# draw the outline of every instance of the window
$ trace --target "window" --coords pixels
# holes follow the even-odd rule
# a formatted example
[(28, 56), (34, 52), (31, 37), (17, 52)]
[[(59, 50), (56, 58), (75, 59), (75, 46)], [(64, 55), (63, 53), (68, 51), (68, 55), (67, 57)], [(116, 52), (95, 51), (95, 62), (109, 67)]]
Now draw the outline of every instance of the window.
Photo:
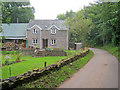
[(51, 29), (51, 34), (56, 34), (56, 29)]
[(33, 41), (33, 44), (37, 44), (38, 40), (37, 42), (37, 39), (33, 39), (32, 43)]
[(51, 40), (51, 45), (56, 45), (56, 40)]
[(33, 29), (33, 33), (37, 33), (37, 29)]

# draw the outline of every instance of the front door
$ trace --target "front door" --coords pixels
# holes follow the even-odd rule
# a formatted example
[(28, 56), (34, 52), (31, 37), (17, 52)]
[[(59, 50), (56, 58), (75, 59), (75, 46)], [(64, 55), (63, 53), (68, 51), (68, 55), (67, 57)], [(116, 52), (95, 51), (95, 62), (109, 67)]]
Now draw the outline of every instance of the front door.
[(48, 39), (43, 39), (43, 48), (47, 48), (48, 46)]

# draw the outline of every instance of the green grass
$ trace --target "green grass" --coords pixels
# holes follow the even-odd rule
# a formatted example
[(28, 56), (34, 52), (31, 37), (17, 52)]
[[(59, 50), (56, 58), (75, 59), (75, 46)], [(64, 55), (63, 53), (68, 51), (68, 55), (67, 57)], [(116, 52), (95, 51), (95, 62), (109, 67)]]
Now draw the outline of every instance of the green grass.
[(36, 68), (43, 68), (44, 67), (44, 63), (46, 60), (47, 64), (48, 65), (49, 65), (54, 63), (61, 59), (66, 58), (64, 56), (54, 57), (37, 57), (39, 58), (28, 56), (24, 56), (26, 57), (22, 57), (22, 59), (28, 59), (28, 61), (24, 61), (17, 63), (11, 65), (5, 66), (2, 67), (2, 77), (3, 79), (6, 78), (10, 77), (9, 71), (9, 67), (11, 67), (11, 74), (12, 72), (11, 76), (15, 76), (20, 74), (23, 73), (28, 72), (26, 71), (32, 70)]
[[(11, 62), (12, 61), (16, 61), (17, 57), (17, 53), (19, 52), (16, 51), (2, 51), (2, 64), (5, 64), (5, 56), (7, 55), (11, 56), (10, 57), (9, 61)], [(68, 56), (69, 56), (73, 55), (77, 53), (80, 53), (80, 50), (75, 50), (69, 51), (71, 50), (65, 50), (65, 53), (66, 51)], [(28, 56), (23, 56), (22, 55), (21, 60), (32, 60), (36, 58), (29, 56)], [(3, 55), (3, 53), (4, 53), (4, 54)], [(1, 60), (1, 59), (0, 58), (0, 60)]]
[(99, 47), (101, 46), (95, 48), (103, 49), (114, 55), (119, 61), (120, 63), (120, 55), (118, 55), (120, 52), (120, 47), (109, 45), (104, 45), (103, 47)]
[[(8, 54), (10, 57), (9, 62), (14, 61), (16, 61), (17, 55), (15, 54)], [(5, 64), (5, 59), (6, 55), (3, 55), (2, 53), (2, 64)]]
[(69, 64), (62, 67), (58, 70), (52, 71), (48, 74), (44, 76), (43, 76), (39, 79), (35, 80), (35, 81), (23, 84), (21, 85), (23, 86), (19, 86), (15, 89), (24, 88), (53, 88), (58, 87), (61, 83), (67, 79), (79, 69), (83, 67), (92, 57), (93, 56), (93, 52), (91, 50), (86, 56), (79, 59)]
[[(23, 56), (22, 55), (21, 60), (26, 60), (28, 61), (24, 61), (17, 63), (5, 66), (2, 67), (2, 79), (4, 79), (10, 77), (9, 67), (11, 67), (11, 76), (15, 76), (26, 72), (30, 70), (32, 70), (36, 68), (43, 68), (44, 67), (44, 63), (46, 60), (47, 64), (48, 65), (53, 64), (58, 61), (64, 58), (69, 57), (67, 56), (56, 56), (42, 57), (37, 57), (27, 56)], [(17, 57), (16, 54), (8, 54), (11, 56), (11, 60), (10, 58), (9, 61), (15, 61)], [(6, 63), (5, 62), (5, 55), (2, 55), (2, 64)], [(66, 51), (72, 54), (69, 55), (72, 55), (77, 52), (77, 53), (80, 51)]]
[(66, 50), (64, 51), (68, 53), (66, 54), (70, 56), (71, 55), (72, 55), (82, 52), (79, 50), (75, 50), (69, 51), (71, 50)]

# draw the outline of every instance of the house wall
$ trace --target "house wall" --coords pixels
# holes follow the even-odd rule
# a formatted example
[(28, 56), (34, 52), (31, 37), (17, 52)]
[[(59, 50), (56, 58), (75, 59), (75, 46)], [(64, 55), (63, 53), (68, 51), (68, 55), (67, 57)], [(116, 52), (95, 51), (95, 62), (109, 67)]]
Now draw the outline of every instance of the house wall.
[[(32, 42), (33, 39), (37, 39), (38, 41), (39, 42), (35, 45), (40, 48), (40, 29), (36, 26), (34, 27), (29, 30), (27, 30), (27, 47), (31, 46), (35, 46), (34, 45)], [(33, 31), (35, 29), (39, 30), (37, 31), (38, 32), (34, 34)]]
[[(68, 49), (67, 42), (67, 30), (56, 30), (56, 34), (51, 34), (51, 30), (42, 30), (42, 39), (48, 39), (48, 47), (53, 48), (61, 48)], [(56, 40), (56, 45), (51, 45), (51, 40), (54, 39)]]
[[(51, 30), (41, 30), (41, 40), (46, 39), (48, 39), (48, 47), (51, 48), (61, 48), (68, 49), (68, 36), (67, 38), (68, 34), (68, 31), (66, 30), (56, 30), (56, 34), (51, 34)], [(38, 39), (37, 47), (39, 47), (40, 49), (40, 27), (39, 29), (36, 25), (35, 27), (31, 28), (31, 30), (27, 31), (27, 37), (28, 39), (27, 40), (28, 44), (27, 42), (27, 47), (32, 46), (33, 46), (32, 41), (32, 39)], [(56, 40), (56, 45), (51, 45), (51, 40), (54, 39)], [(37, 29), (38, 30), (37, 34), (33, 34), (33, 29)], [(44, 41), (41, 41), (42, 42), (41, 46), (42, 48), (43, 42)]]

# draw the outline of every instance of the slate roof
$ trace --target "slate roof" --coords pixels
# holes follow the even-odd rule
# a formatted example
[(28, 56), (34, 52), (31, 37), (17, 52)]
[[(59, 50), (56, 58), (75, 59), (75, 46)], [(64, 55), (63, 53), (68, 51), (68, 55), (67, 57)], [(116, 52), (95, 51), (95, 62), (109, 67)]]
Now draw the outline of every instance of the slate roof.
[(27, 28), (29, 29), (30, 28), (35, 25), (39, 26), (42, 30), (47, 30), (53, 25), (57, 26), (60, 30), (68, 30), (69, 29), (68, 26), (65, 25), (65, 21), (63, 20), (31, 20), (29, 23)]
[(26, 36), (26, 32), (28, 23), (12, 23), (9, 25), (5, 23), (2, 24), (2, 28), (3, 32), (2, 30), (2, 35), (6, 37), (6, 39), (24, 39)]

